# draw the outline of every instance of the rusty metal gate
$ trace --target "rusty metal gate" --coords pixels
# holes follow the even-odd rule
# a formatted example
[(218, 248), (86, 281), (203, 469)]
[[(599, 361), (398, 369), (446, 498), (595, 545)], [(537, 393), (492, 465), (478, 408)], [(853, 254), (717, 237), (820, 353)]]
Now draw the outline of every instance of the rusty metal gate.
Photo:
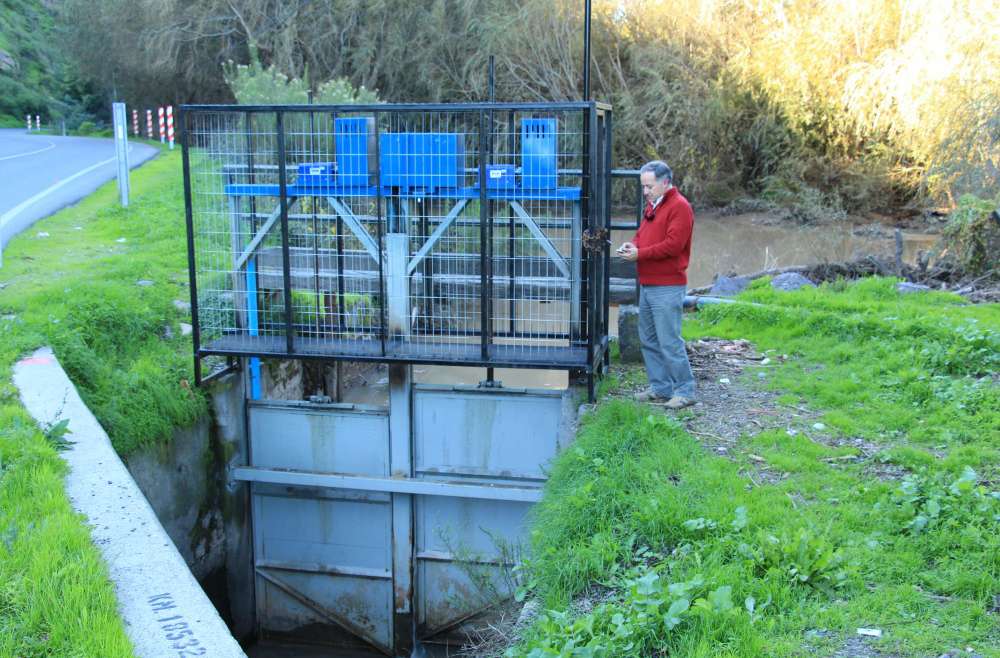
[(409, 366), (391, 366), (389, 408), (298, 402), (248, 401), (250, 464), (235, 471), (236, 479), (252, 482), (256, 615), (261, 634), (407, 657), (420, 645), (452, 645), (461, 641), (463, 625), (471, 623), (513, 592), (511, 568), (523, 551), (525, 518), (545, 479), (545, 467), (570, 435), (565, 409), (573, 408), (568, 392), (422, 385), (412, 384)]

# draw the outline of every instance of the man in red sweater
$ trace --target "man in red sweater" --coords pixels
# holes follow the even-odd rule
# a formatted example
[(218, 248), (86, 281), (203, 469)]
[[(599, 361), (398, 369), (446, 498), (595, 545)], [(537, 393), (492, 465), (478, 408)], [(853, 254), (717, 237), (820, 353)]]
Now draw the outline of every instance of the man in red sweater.
[(663, 161), (652, 161), (640, 167), (640, 180), (647, 203), (641, 224), (632, 241), (624, 243), (617, 252), (624, 260), (636, 262), (640, 286), (639, 313), (639, 334), (650, 387), (636, 397), (642, 401), (665, 401), (667, 408), (680, 409), (695, 403), (695, 384), (681, 333), (683, 306), (687, 280), (686, 273), (690, 257), (693, 223), (693, 212), (689, 203), (672, 184), (672, 170)]

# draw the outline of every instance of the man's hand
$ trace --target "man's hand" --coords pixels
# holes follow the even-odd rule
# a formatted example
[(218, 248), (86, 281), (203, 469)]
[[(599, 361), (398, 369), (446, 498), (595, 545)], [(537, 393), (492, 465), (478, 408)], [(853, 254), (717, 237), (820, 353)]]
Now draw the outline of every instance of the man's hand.
[(633, 262), (638, 259), (638, 249), (632, 242), (625, 242), (616, 250), (616, 254), (624, 260), (626, 261)]

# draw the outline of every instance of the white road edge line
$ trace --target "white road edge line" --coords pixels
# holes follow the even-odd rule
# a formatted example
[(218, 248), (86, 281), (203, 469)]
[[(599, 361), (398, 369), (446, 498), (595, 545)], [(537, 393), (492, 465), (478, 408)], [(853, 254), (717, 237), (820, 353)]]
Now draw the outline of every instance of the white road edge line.
[(33, 204), (46, 196), (76, 179), (91, 172), (96, 169), (115, 161), (117, 157), (113, 157), (98, 163), (78, 172), (31, 197), (0, 216), (0, 229), (12, 218), (29, 206)]
[(32, 155), (44, 152), (55, 148), (56, 144), (52, 142), (49, 142), (49, 146), (44, 148), (33, 151), (6, 156), (0, 157), (0, 161), (8, 160)]
[[(4, 226), (12, 218), (29, 206), (46, 196), (76, 179), (89, 173), (94, 170), (117, 160), (117, 155), (82, 170), (42, 191), (21, 203), (2, 215), (0, 215), (0, 267), (2, 267), (3, 261), (2, 257), (3, 243), (3, 230)], [(129, 146), (129, 153), (132, 153), (133, 147)]]

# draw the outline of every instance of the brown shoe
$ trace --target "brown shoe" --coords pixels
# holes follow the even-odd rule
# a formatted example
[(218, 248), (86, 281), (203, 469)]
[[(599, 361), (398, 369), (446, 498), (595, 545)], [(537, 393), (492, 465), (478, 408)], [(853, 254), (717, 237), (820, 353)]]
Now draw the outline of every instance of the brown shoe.
[(681, 396), (673, 396), (665, 403), (665, 407), (671, 409), (678, 410), (695, 404), (695, 400)]
[(663, 402), (668, 399), (657, 394), (651, 389), (647, 389), (634, 395), (634, 399), (639, 402)]

